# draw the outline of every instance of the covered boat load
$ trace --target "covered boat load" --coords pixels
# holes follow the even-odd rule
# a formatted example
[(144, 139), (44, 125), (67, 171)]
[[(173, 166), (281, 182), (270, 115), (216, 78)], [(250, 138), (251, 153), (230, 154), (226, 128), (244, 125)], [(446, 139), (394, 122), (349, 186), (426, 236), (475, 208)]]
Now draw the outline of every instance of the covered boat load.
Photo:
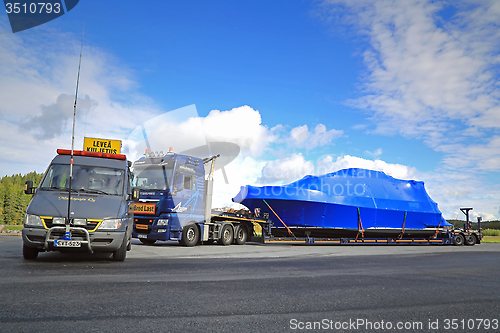
[[(396, 240), (422, 238), (426, 239), (439, 238), (453, 227), (442, 216), (437, 204), (428, 195), (422, 181), (396, 179), (382, 172), (358, 168), (349, 168), (319, 176), (309, 175), (288, 185), (255, 187), (250, 185), (242, 186), (240, 191), (232, 200), (244, 205), (257, 215), (269, 217), (273, 222), (270, 232), (274, 237), (352, 238), (359, 239), (371, 238)], [(480, 237), (474, 236), (474, 242), (480, 241)]]

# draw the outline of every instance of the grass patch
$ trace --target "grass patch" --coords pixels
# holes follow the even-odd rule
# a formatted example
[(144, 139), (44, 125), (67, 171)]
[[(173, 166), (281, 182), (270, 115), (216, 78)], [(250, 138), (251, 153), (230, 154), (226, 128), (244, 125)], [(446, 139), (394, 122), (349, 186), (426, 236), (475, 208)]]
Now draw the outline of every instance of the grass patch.
[(22, 230), (23, 226), (21, 225), (4, 225), (4, 230)]
[(481, 243), (500, 243), (500, 236), (484, 236), (482, 240), (481, 239)]
[(486, 229), (482, 231), (482, 234), (485, 236), (500, 236), (500, 230), (492, 229)]

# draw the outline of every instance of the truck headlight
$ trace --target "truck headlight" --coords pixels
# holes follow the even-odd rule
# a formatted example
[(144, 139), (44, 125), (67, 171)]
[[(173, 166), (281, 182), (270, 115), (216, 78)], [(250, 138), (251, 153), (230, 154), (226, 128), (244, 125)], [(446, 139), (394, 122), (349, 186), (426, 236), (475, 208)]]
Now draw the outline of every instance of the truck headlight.
[(169, 221), (168, 219), (158, 219), (157, 222), (157, 226), (167, 226)]
[(122, 225), (123, 221), (122, 219), (104, 219), (100, 225), (99, 224), (98, 230), (109, 229), (117, 229)]
[(24, 222), (24, 226), (27, 227), (43, 227), (43, 224), (40, 217), (36, 215), (28, 214), (26, 214), (25, 217)]

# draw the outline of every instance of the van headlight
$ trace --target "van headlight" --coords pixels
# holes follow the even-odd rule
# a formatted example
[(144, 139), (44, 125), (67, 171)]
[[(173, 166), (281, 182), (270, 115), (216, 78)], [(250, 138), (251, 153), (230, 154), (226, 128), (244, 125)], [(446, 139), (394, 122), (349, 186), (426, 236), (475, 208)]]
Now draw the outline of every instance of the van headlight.
[(40, 216), (37, 215), (27, 214), (25, 216), (24, 222), (24, 226), (27, 227), (43, 227), (43, 224), (41, 220)]
[(63, 217), (54, 217), (52, 221), (53, 225), (65, 225), (66, 221), (67, 220)]
[(74, 219), (73, 220), (73, 224), (76, 226), (85, 226), (87, 225), (87, 221), (86, 219), (76, 218)]
[(100, 225), (99, 224), (98, 230), (102, 230), (106, 229), (109, 230), (113, 230), (117, 229), (123, 224), (124, 220), (125, 219), (104, 219)]

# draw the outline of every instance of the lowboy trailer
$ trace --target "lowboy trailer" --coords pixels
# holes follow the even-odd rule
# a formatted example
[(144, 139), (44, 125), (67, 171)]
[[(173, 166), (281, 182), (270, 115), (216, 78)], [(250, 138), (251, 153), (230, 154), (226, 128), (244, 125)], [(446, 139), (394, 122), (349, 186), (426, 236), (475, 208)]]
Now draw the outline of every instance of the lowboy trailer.
[[(481, 243), (482, 237), (481, 218), (478, 216), (478, 230), (471, 230), (471, 223), (469, 219), (469, 212), (473, 208), (460, 208), (466, 217), (466, 222), (462, 229), (436, 229), (435, 233), (432, 237), (426, 238), (400, 238), (396, 237), (392, 238), (363, 238), (361, 230), (357, 237), (311, 237), (310, 233), (307, 229), (301, 230), (301, 234), (305, 234), (305, 237), (277, 237), (273, 236), (273, 232), (272, 223), (266, 223), (264, 232), (263, 243), (270, 243), (305, 244), (394, 244), (409, 244), (413, 245), (420, 244), (452, 245), (459, 246), (466, 245), (471, 246)], [(293, 235), (293, 230), (286, 230)], [(317, 228), (314, 232), (318, 233)], [(279, 234), (282, 234), (286, 231), (283, 231)], [(324, 230), (326, 232), (331, 230)]]

